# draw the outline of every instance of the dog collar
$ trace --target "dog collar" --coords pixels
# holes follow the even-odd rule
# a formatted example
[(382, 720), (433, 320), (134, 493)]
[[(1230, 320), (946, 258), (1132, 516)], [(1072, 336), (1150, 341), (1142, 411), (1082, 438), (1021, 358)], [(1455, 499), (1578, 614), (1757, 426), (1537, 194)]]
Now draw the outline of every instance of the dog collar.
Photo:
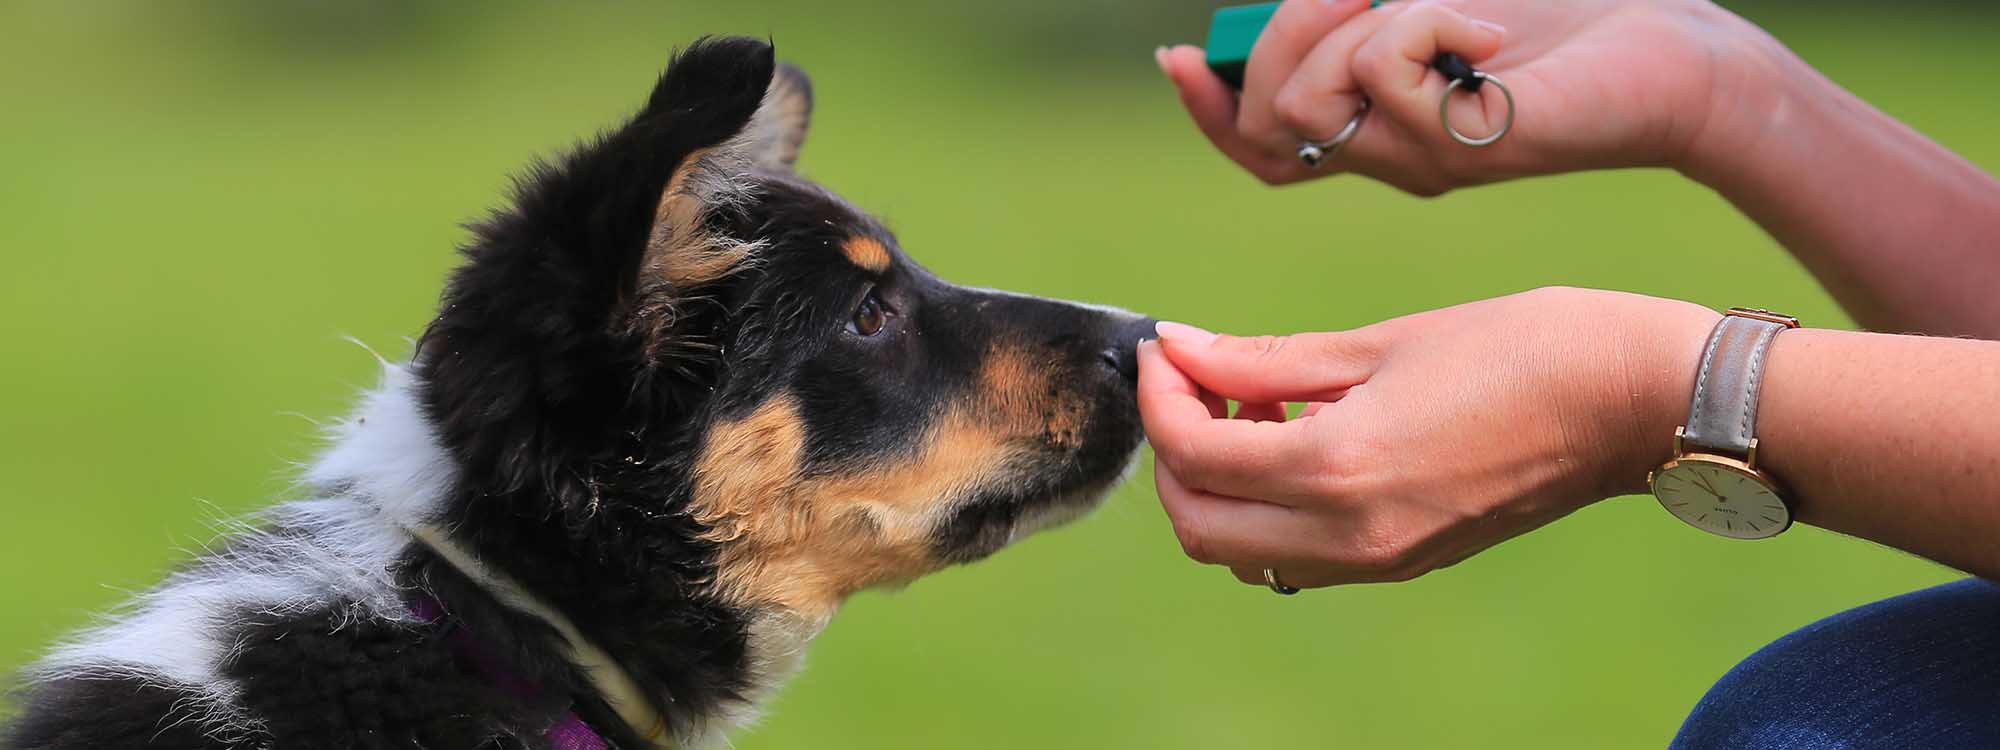
[(561, 635), (570, 652), (571, 659), (591, 682), (620, 720), (636, 731), (643, 727), (644, 748), (663, 748), (672, 744), (665, 740), (668, 730), (665, 716), (651, 708), (642, 691), (629, 675), (608, 653), (585, 638), (566, 617), (544, 605), (503, 575), (487, 567), (468, 551), (454, 543), (433, 528), (419, 525), (407, 529), (415, 538), (507, 606), (543, 620)]
[[(513, 698), (525, 704), (534, 705), (543, 702), (546, 697), (540, 688), (509, 668), (461, 622), (451, 619), (439, 601), (428, 593), (419, 593), (409, 604), (412, 614), (431, 625), (442, 625), (441, 633), (455, 656), (472, 665), (491, 683)], [(554, 723), (542, 733), (551, 750), (609, 750), (609, 743), (569, 708), (565, 708)]]

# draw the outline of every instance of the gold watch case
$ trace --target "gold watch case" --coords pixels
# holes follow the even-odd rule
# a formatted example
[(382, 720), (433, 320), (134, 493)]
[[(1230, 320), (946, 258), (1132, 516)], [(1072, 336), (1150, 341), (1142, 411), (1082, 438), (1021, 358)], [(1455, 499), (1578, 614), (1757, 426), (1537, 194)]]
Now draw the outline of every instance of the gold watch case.
[(1752, 441), (1748, 456), (1741, 459), (1731, 456), (1683, 450), (1684, 427), (1675, 431), (1675, 457), (1648, 474), (1648, 486), (1665, 509), (1688, 524), (1717, 535), (1733, 539), (1750, 540), (1770, 538), (1787, 530), (1794, 522), (1790, 503), (1774, 478), (1755, 467), (1756, 441)]

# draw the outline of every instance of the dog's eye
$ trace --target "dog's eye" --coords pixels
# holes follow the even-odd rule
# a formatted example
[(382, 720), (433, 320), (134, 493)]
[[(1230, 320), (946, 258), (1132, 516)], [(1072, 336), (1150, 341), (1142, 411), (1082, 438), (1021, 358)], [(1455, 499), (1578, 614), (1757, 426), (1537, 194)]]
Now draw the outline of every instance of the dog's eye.
[(866, 337), (874, 336), (882, 330), (886, 323), (889, 313), (874, 291), (870, 291), (856, 309), (846, 329), (850, 332)]

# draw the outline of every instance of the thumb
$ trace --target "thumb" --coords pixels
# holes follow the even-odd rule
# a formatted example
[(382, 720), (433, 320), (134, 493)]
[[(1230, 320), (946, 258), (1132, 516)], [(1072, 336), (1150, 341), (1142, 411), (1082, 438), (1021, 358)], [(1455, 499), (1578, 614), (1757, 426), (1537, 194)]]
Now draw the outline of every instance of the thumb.
[(1163, 321), (1156, 326), (1163, 350), (1173, 365), (1203, 387), (1223, 397), (1244, 402), (1337, 401), (1347, 389), (1365, 382), (1375, 369), (1383, 348), (1379, 335), (1369, 331), (1305, 333), (1283, 336), (1242, 337), (1216, 334), (1184, 324)]

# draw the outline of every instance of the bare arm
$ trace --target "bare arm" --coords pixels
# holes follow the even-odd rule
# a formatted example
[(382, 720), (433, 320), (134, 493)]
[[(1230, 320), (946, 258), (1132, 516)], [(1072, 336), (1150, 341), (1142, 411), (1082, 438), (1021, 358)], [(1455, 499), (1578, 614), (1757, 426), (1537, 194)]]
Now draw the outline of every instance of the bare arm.
[(1704, 132), (1695, 139), (1681, 167), (1684, 173), (1712, 187), (1772, 234), (1806, 266), (1862, 325), (1874, 330), (2000, 339), (2000, 180), (1835, 85), (1768, 36), (1747, 31), (1735, 61), (1717, 79), (1717, 100), (1737, 103), (1713, 110)]
[[(1366, 0), (1289, 0), (1274, 16), (1250, 61), (1240, 98), (1202, 65), (1202, 51), (1187, 45), (1159, 51), (1158, 60), (1197, 125), (1221, 152), (1267, 183), (1290, 183), (1352, 171), (1425, 196), (1522, 176), (1614, 167), (1671, 166), (1719, 191), (1798, 257), (1864, 326), (1877, 330), (2000, 338), (2000, 181), (1836, 86), (1759, 28), (1706, 0), (1573, 0), (1545, 3), (1492, 0), (1387, 5), (1371, 10)], [(1428, 66), (1439, 49), (1454, 51), (1512, 83), (1522, 104), (1517, 129), (1490, 149), (1468, 150), (1446, 138), (1437, 122), (1437, 103), (1446, 82)], [(1296, 156), (1300, 141), (1328, 139), (1354, 116), (1364, 98), (1374, 104), (1358, 136), (1328, 165), (1307, 168)], [(1502, 108), (1495, 99), (1458, 98), (1453, 118), (1489, 130)]]
[(1806, 329), (1779, 335), (1771, 352), (1759, 413), (1760, 463), (1789, 484), (1801, 521), (1903, 549), (1988, 578), (2000, 578), (2000, 343)]
[[(1286, 582), (1301, 587), (1409, 579), (1466, 557), (1609, 496), (1644, 492), (1645, 473), (1670, 457), (1673, 429), (1685, 421), (1699, 357), (1718, 314), (1686, 303), (1614, 292), (1551, 288), (1408, 316), (1353, 331), (1239, 339), (1163, 324), (1161, 342), (1141, 348), (1140, 405), (1156, 453), (1160, 496), (1188, 553), (1200, 561), (1230, 565), (1242, 581), (1259, 584), (1263, 567), (1283, 569)], [(1896, 547), (1979, 575), (2000, 578), (2000, 343), (1808, 329), (1779, 334), (1769, 359), (1759, 410), (1759, 463), (1787, 484), (1801, 521)], [(1284, 421), (1283, 401), (1312, 401), (1302, 418)], [(1221, 410), (1221, 396), (1245, 403), (1234, 419)], [(1678, 524), (1661, 513), (1663, 530)]]

